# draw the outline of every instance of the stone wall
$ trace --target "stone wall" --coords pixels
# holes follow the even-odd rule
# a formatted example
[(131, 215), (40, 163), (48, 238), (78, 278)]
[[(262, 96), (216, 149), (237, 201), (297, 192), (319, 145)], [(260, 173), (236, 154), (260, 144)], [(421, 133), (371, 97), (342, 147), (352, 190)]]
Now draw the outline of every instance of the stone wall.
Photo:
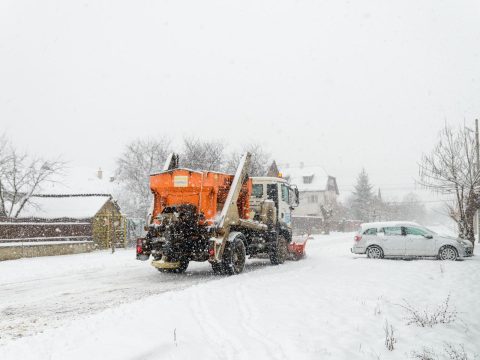
[(26, 245), (0, 246), (0, 261), (7, 260), (12, 260), (21, 258), (61, 255), (83, 253), (92, 251), (96, 247), (92, 241), (85, 241), (83, 242), (66, 242), (59, 244), (34, 244), (30, 243)]
[(92, 237), (92, 224), (86, 221), (80, 222), (57, 222), (33, 221), (0, 221), (0, 240), (8, 240), (9, 242), (22, 241), (36, 241), (44, 241), (48, 239), (52, 240), (56, 238), (83, 238), (83, 239)]

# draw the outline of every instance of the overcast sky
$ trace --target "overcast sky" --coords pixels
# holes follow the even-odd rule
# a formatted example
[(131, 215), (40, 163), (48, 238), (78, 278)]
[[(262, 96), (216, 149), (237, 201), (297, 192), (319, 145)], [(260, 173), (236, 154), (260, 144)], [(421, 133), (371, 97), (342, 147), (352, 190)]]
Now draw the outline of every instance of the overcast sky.
[(474, 1), (416, 0), (412, 1), (278, 0), (230, 0), (72, 1), (57, 0), (45, 1), (0, 0), (0, 129), (20, 148), (48, 157), (60, 155), (73, 166), (114, 168), (116, 158), (126, 143), (138, 137), (168, 136), (178, 145), (184, 135), (223, 140), (234, 149), (248, 142), (261, 142), (279, 163), (323, 165), (327, 172), (337, 177), (341, 191), (350, 190), (358, 172), (365, 167), (375, 185), (381, 186), (387, 196), (394, 196), (412, 189), (421, 153), (431, 149), (444, 122), (472, 125), (480, 113), (480, 2)]

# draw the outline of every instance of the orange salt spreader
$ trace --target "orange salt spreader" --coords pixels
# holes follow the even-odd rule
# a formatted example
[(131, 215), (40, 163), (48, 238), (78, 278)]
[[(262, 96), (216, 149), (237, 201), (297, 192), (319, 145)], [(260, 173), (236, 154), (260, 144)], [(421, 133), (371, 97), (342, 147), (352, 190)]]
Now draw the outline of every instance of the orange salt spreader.
[(150, 177), (150, 185), (154, 198), (146, 237), (137, 240), (137, 259), (146, 260), (153, 256), (152, 265), (162, 272), (185, 272), (190, 261), (209, 261), (215, 273), (226, 274), (238, 274), (244, 270), (246, 256), (257, 257), (268, 255), (273, 264), (283, 263), (289, 256), (289, 249), (298, 254), (298, 247), (292, 245), (291, 221), (288, 225), (294, 205), (298, 205), (298, 191), (284, 179), (277, 177), (249, 177), (248, 173), (252, 154), (246, 153), (242, 158), (234, 175), (210, 171), (197, 171), (178, 167), (178, 155), (172, 154), (167, 160), (163, 171)]

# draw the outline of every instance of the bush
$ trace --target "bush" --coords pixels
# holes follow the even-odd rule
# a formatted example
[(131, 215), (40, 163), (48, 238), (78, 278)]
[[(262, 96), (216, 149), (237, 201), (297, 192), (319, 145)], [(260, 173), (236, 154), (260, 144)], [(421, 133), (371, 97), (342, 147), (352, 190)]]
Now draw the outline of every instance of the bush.
[(430, 312), (428, 309), (421, 311), (415, 308), (411, 305), (404, 299), (404, 305), (399, 305), (407, 311), (407, 325), (415, 324), (421, 327), (432, 327), (437, 324), (447, 324), (456, 321), (457, 313), (455, 309), (450, 309), (450, 293), (447, 297), (437, 308)]

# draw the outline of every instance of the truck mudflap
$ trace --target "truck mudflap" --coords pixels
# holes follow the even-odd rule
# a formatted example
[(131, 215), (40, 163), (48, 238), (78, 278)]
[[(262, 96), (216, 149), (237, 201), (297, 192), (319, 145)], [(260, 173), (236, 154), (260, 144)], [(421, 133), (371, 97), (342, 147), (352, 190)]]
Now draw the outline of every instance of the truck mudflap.
[(308, 240), (310, 240), (314, 238), (310, 235), (304, 235), (300, 236), (294, 236), (291, 242), (288, 246), (288, 250), (289, 254), (288, 259), (297, 261), (305, 257), (306, 254), (305, 249)]

